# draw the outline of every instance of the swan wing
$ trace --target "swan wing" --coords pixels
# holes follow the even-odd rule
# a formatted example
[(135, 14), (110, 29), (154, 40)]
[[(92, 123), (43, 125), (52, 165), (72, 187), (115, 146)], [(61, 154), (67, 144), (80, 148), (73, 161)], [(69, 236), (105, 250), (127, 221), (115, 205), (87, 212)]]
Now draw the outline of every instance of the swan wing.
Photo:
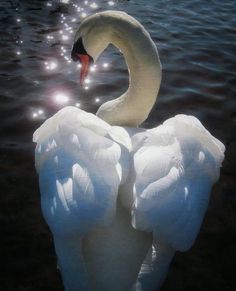
[(186, 250), (192, 246), (197, 235), (206, 210), (208, 205), (210, 191), (212, 186), (219, 176), (220, 168), (224, 155), (224, 145), (210, 134), (202, 125), (199, 120), (192, 116), (178, 115), (158, 127), (136, 135), (133, 138), (134, 170), (135, 175), (134, 190), (134, 201), (132, 213), (132, 223), (134, 227), (141, 230), (150, 231), (154, 233), (154, 239), (161, 243), (166, 244), (177, 250)]
[(54, 235), (64, 235), (77, 234), (82, 235), (95, 226), (105, 226), (112, 223), (115, 213), (118, 188), (124, 178), (122, 171), (123, 162), (127, 164), (128, 160), (125, 153), (124, 147), (110, 137), (111, 126), (94, 115), (83, 111), (74, 107), (66, 107), (45, 122), (34, 134), (34, 140), (37, 144), (35, 154), (36, 166), (39, 176), (39, 180), (41, 196), (41, 204), (44, 216)]

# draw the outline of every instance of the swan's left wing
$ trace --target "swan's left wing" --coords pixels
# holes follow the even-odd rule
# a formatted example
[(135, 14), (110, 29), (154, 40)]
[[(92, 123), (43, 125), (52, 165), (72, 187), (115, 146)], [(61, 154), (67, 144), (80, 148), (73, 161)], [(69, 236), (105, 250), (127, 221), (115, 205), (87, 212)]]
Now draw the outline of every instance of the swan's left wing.
[(116, 207), (116, 198), (118, 194), (118, 189), (120, 185), (125, 178), (125, 167), (128, 171), (129, 158), (126, 155), (127, 152), (124, 147), (110, 137), (109, 133), (112, 129), (111, 126), (97, 117), (74, 107), (66, 107), (44, 123), (34, 134), (34, 141), (38, 143), (35, 151), (36, 167), (39, 174), (39, 180), (41, 196), (41, 203), (44, 216), (54, 235), (60, 236), (73, 235), (77, 234), (82, 235), (86, 233), (92, 228), (99, 226), (105, 226), (111, 224), (115, 215)]
[(134, 167), (135, 178), (134, 189), (134, 202), (132, 214), (133, 224), (135, 228), (142, 230), (153, 232), (155, 240), (161, 244), (168, 245), (176, 250), (185, 250), (191, 247), (197, 235), (203, 219), (208, 203), (210, 190), (213, 184), (219, 177), (219, 172), (224, 155), (224, 145), (210, 134), (195, 117), (182, 115), (179, 115), (168, 120), (162, 125), (158, 127), (139, 134), (133, 137)]

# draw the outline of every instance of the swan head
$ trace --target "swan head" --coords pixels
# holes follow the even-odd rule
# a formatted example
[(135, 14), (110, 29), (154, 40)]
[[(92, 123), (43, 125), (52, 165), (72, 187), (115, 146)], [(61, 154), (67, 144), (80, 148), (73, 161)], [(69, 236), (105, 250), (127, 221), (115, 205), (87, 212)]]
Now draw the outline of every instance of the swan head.
[(96, 14), (86, 18), (81, 24), (75, 35), (75, 38), (71, 54), (72, 61), (79, 61), (82, 65), (80, 73), (80, 81), (81, 85), (82, 85), (89, 71), (89, 67), (94, 63), (109, 44), (109, 27), (106, 27), (106, 30), (104, 30), (103, 19)]

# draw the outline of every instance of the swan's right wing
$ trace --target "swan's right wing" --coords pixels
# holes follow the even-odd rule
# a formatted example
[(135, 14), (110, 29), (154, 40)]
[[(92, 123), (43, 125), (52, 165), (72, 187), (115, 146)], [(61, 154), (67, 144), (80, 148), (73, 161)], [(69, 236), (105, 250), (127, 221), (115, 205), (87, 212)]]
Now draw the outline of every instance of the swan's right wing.
[(191, 116), (179, 115), (168, 120), (162, 125), (158, 127), (136, 135), (133, 139), (134, 150), (134, 202), (132, 214), (133, 224), (135, 228), (142, 230), (153, 232), (155, 240), (161, 244), (168, 245), (176, 250), (185, 250), (191, 247), (197, 235), (206, 210), (212, 185), (218, 179), (220, 167), (224, 156), (224, 148), (223, 144), (211, 135), (202, 125), (197, 119)]
[(61, 236), (74, 235), (78, 234), (83, 235), (92, 228), (98, 226), (105, 226), (111, 224), (115, 215), (116, 205), (116, 199), (119, 186), (126, 177), (122, 168), (128, 168), (129, 158), (124, 147), (109, 137), (110, 125), (93, 115), (73, 107), (66, 107), (44, 123), (34, 134), (34, 141), (38, 143), (35, 152), (36, 162), (36, 166), (39, 176), (39, 180), (41, 196), (41, 204), (44, 216), (54, 235)]

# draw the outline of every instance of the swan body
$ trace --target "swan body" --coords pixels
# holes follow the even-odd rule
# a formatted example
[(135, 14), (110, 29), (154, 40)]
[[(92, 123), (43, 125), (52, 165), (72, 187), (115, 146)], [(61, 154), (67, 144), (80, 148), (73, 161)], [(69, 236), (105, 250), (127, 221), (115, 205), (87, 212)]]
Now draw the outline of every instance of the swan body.
[(65, 107), (46, 121), (34, 134), (33, 140), (37, 143), (35, 153), (36, 167), (39, 177), (42, 212), (53, 234), (56, 251), (65, 289), (70, 291), (107, 290), (124, 291), (129, 290), (150, 291), (158, 290), (166, 276), (168, 268), (176, 250), (185, 251), (192, 246), (198, 233), (207, 208), (212, 185), (217, 181), (224, 156), (224, 145), (210, 134), (194, 116), (178, 115), (165, 121), (162, 125), (152, 129), (143, 129), (138, 127), (147, 117), (156, 99), (161, 79), (161, 66), (156, 47), (143, 26), (124, 12), (106, 11), (89, 17), (82, 23), (75, 37), (75, 43), (82, 40), (82, 47), (75, 46), (72, 52), (79, 55), (83, 52), (95, 61), (110, 42), (119, 48), (124, 54), (130, 73), (130, 84), (128, 90), (121, 97), (103, 104), (97, 112), (97, 116), (74, 107)]

